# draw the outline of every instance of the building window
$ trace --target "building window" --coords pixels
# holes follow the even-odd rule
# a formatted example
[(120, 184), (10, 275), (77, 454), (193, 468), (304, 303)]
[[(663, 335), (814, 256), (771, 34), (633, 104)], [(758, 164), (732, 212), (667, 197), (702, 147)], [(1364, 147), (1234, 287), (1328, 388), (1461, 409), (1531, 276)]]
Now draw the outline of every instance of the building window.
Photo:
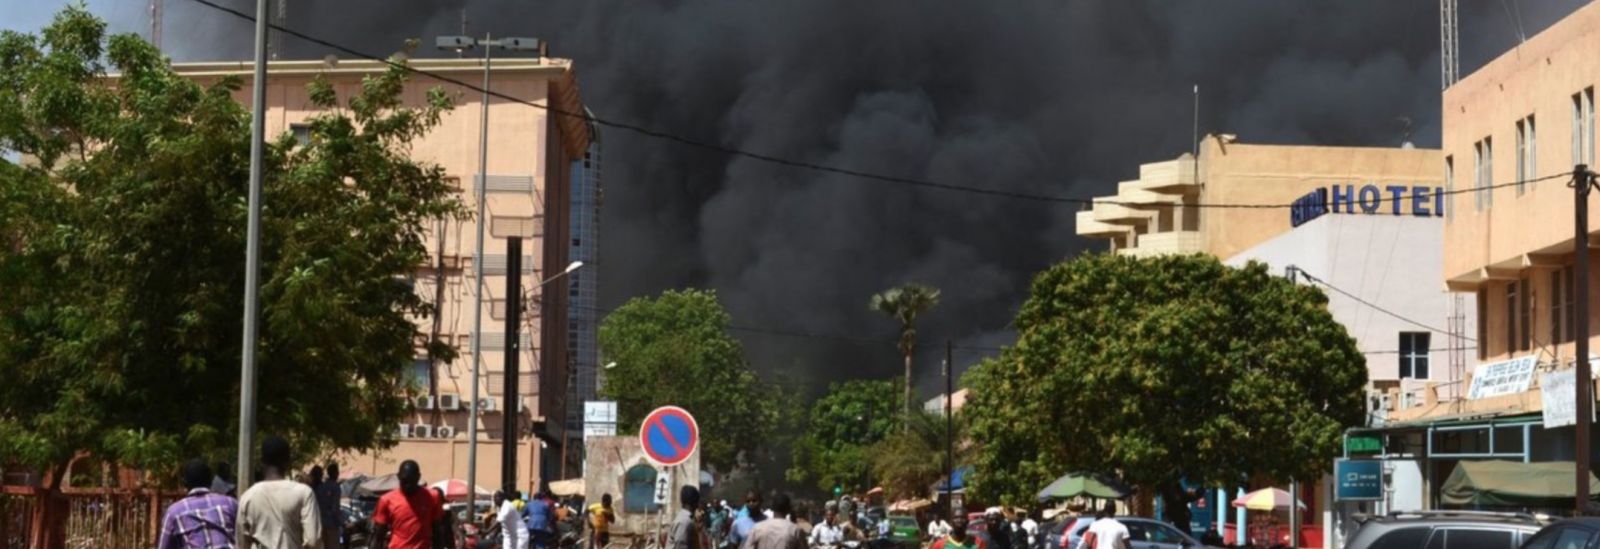
[(1526, 190), (1526, 182), (1537, 178), (1536, 167), (1536, 130), (1534, 117), (1531, 115), (1518, 121), (1516, 126), (1517, 148), (1517, 193), (1520, 197)]
[(1454, 168), (1452, 156), (1445, 156), (1445, 167), (1444, 180), (1446, 195), (1446, 201), (1444, 214), (1448, 223), (1453, 220), (1454, 202)]
[(628, 469), (625, 475), (625, 481), (623, 503), (625, 513), (649, 513), (655, 511), (654, 494), (657, 472), (653, 466), (641, 464)]
[(1573, 164), (1594, 165), (1594, 144), (1595, 136), (1594, 121), (1594, 91), (1591, 87), (1572, 96), (1572, 126), (1571, 139)]
[(1570, 266), (1550, 272), (1550, 324), (1551, 328), (1550, 343), (1564, 343), (1574, 340), (1575, 330), (1575, 308), (1573, 267)]
[(1532, 287), (1529, 279), (1525, 278), (1520, 281), (1519, 285), (1522, 295), (1519, 303), (1520, 307), (1517, 311), (1518, 327), (1518, 350), (1527, 351), (1532, 348), (1531, 341), (1532, 324), (1531, 319), (1534, 305)]
[(1477, 295), (1476, 303), (1477, 309), (1477, 314), (1476, 329), (1477, 327), (1476, 344), (1478, 357), (1481, 361), (1485, 359), (1489, 356), (1488, 347), (1488, 297), (1487, 288), (1479, 288)]
[(1429, 379), (1429, 362), (1430, 332), (1400, 332), (1399, 337), (1399, 377), (1403, 379)]
[(1493, 157), (1492, 144), (1492, 138), (1487, 137), (1474, 144), (1475, 162), (1474, 171), (1475, 205), (1478, 212), (1492, 206), (1492, 161)]
[(299, 146), (309, 146), (311, 139), (311, 127), (307, 124), (291, 124), (290, 127), (292, 133)]
[(421, 388), (427, 388), (431, 386), (431, 377), (432, 369), (430, 360), (426, 358), (415, 358), (411, 364), (410, 379)]
[(1530, 335), (1527, 326), (1530, 314), (1527, 308), (1524, 299), (1527, 290), (1526, 283), (1522, 281), (1507, 282), (1505, 294), (1506, 317), (1506, 347), (1508, 352), (1519, 351), (1527, 351), (1530, 347)]

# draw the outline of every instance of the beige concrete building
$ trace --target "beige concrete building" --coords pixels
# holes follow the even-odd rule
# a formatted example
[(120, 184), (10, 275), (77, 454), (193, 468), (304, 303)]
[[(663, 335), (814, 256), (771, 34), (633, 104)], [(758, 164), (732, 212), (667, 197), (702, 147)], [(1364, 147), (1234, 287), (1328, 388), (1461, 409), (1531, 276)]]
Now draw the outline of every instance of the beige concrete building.
[[(497, 98), (489, 103), (487, 202), (488, 232), (483, 260), (485, 293), (482, 322), (480, 401), (482, 409), (476, 483), (491, 490), (501, 485), (502, 414), (520, 415), (518, 485), (530, 490), (541, 477), (556, 481), (564, 469), (576, 477), (577, 465), (562, 463), (568, 356), (568, 288), (561, 280), (539, 289), (538, 282), (563, 270), (568, 263), (570, 170), (574, 161), (581, 161), (591, 141), (591, 130), (585, 121)], [(438, 306), (440, 322), (417, 318), (416, 361), (408, 365), (418, 388), (412, 397), (417, 405), (404, 423), (394, 426), (400, 444), (384, 453), (344, 456), (345, 473), (387, 474), (395, 471), (400, 460), (417, 459), (427, 481), (467, 477), (468, 425), (472, 383), (471, 337), (473, 305), (475, 220), (438, 224), (427, 237), (431, 251), (426, 264), (418, 265), (412, 281), (417, 293)], [(455, 100), (455, 107), (433, 131), (413, 144), (416, 159), (438, 164), (455, 180), (463, 202), (472, 208), (479, 153), (481, 93), (416, 74), (407, 84), (402, 96), (407, 104), (422, 105), (429, 89), (441, 85)], [(363, 77), (385, 70), (379, 62), (272, 61), (267, 89), (267, 134), (273, 136), (304, 131), (304, 122), (316, 114), (305, 87), (314, 77), (328, 78), (343, 100), (356, 93)], [(498, 59), (493, 66), (492, 90), (569, 112), (583, 112), (572, 62), (560, 58)], [(501, 390), (504, 381), (507, 239), (511, 236), (523, 236), (522, 284), (525, 300), (520, 340), (520, 398), (508, 401)], [(245, 79), (238, 100), (248, 105), (252, 63), (177, 64), (179, 73), (204, 81), (232, 75)], [(483, 71), (481, 59), (411, 60), (414, 67), (469, 82), (479, 82)], [(460, 356), (453, 364), (430, 364), (423, 347), (437, 329), (437, 338), (456, 348)]]
[[(1204, 253), (1225, 259), (1289, 230), (1293, 224), (1283, 208), (1202, 208), (1197, 205), (1289, 204), (1318, 189), (1325, 189), (1330, 200), (1354, 213), (1393, 214), (1427, 216), (1437, 215), (1433, 190), (1439, 183), (1439, 151), (1407, 148), (1337, 147), (1232, 143), (1231, 137), (1212, 135), (1203, 140), (1198, 161), (1189, 153), (1172, 160), (1141, 165), (1138, 178), (1118, 183), (1118, 194), (1095, 199), (1094, 207), (1077, 213), (1076, 234), (1108, 241), (1111, 251), (1135, 255), (1159, 253)], [(1390, 186), (1405, 187), (1395, 202)]]

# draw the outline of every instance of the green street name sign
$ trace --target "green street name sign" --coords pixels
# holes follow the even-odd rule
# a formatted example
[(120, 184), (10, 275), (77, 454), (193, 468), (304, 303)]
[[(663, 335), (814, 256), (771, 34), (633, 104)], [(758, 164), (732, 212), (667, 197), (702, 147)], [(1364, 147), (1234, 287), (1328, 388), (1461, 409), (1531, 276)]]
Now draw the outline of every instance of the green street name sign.
[(1373, 455), (1382, 453), (1383, 445), (1382, 440), (1379, 436), (1371, 435), (1348, 435), (1345, 439), (1345, 449), (1347, 454), (1354, 455)]

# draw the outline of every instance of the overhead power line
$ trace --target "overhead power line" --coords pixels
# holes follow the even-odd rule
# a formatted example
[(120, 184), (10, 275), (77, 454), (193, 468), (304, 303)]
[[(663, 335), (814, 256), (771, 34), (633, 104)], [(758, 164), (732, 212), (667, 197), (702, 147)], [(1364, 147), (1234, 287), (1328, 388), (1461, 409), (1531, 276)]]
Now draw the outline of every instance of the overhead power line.
[(1296, 271), (1304, 278), (1353, 300), (1368, 307), (1405, 322), (1425, 329), (1434, 332), (1476, 343), (1475, 339), (1431, 326), (1397, 313), (1335, 286), (1297, 267)]
[[(928, 180), (884, 174), (781, 157), (765, 153), (734, 147), (654, 129), (631, 123), (612, 120), (538, 103), (504, 93), (484, 89), (478, 85), (362, 51), (276, 24), (269, 23), (269, 27), (281, 33), (363, 59), (380, 63), (411, 73), (424, 76), (511, 102), (542, 110), (561, 116), (580, 118), (597, 125), (627, 131), (641, 135), (725, 154), (788, 167), (908, 186), (1032, 201), (1086, 205), (1092, 206), (1098, 204), (1137, 207), (1149, 207), (1149, 203), (1045, 194), (959, 185)], [(1570, 171), (1543, 177), (1488, 186), (1442, 191), (1435, 195), (1454, 195), (1520, 185), (1569, 176)], [(1297, 206), (1292, 204), (1199, 203), (1182, 206), (1215, 209), (1285, 209)], [(197, 3), (253, 23), (255, 16), (208, 0), (190, 0)], [(1379, 196), (1378, 204), (1410, 199), (1393, 199)]]

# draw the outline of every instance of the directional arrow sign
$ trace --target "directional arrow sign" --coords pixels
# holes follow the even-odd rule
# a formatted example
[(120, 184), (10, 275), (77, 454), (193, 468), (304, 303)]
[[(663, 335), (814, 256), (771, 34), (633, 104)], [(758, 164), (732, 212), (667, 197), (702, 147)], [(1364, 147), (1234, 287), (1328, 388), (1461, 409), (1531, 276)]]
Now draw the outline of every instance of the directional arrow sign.
[(675, 406), (664, 406), (653, 411), (642, 421), (639, 433), (640, 441), (645, 455), (653, 462), (662, 467), (671, 467), (685, 462), (692, 456), (698, 445), (699, 439), (698, 427), (694, 419), (687, 411)]

